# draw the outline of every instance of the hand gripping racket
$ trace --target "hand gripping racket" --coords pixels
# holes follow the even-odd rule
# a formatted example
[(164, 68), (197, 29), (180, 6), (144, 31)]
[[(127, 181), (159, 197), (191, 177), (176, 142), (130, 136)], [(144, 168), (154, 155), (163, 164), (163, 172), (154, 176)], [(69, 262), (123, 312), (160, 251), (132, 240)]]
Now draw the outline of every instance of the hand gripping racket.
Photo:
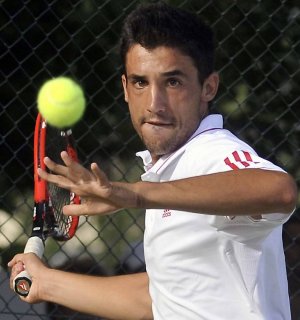
[[(51, 237), (59, 241), (66, 241), (73, 237), (77, 228), (79, 217), (65, 216), (62, 212), (63, 206), (69, 204), (80, 204), (80, 197), (69, 191), (56, 186), (41, 179), (36, 172), (39, 167), (46, 171), (46, 167), (43, 161), (45, 156), (49, 156), (53, 160), (58, 163), (62, 162), (60, 155), (61, 151), (66, 150), (69, 155), (73, 160), (78, 161), (77, 154), (75, 147), (71, 129), (65, 130), (59, 130), (47, 125), (44, 119), (38, 114), (36, 120), (34, 135), (34, 204), (32, 230), (31, 235), (25, 246), (24, 253), (34, 252), (38, 257), (42, 258), (44, 251), (44, 245), (47, 237)], [(24, 265), (24, 270), (15, 277), (14, 282), (14, 291), (25, 298), (29, 293), (31, 283), (31, 279)]]

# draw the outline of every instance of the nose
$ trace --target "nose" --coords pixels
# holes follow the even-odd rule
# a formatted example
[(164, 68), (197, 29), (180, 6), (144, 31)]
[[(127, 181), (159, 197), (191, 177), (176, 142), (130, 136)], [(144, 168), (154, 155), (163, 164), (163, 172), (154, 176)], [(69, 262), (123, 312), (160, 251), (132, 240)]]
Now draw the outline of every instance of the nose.
[(157, 85), (152, 85), (150, 90), (149, 91), (149, 99), (148, 108), (147, 108), (149, 112), (157, 114), (162, 113), (166, 110), (167, 106), (167, 98), (166, 91), (161, 86)]

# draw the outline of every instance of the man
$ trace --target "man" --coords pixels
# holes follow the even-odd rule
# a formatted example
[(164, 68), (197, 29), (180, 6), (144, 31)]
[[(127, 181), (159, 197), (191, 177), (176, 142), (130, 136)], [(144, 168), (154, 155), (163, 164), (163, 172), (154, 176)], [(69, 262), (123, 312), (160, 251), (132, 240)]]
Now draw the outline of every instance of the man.
[(128, 104), (133, 125), (148, 150), (137, 154), (143, 159), (146, 172), (142, 176), (142, 181), (134, 183), (112, 183), (94, 162), (90, 171), (75, 163), (63, 151), (62, 156), (65, 166), (59, 165), (46, 158), (45, 163), (55, 174), (38, 171), (42, 178), (75, 192), (83, 198), (83, 204), (76, 206), (66, 206), (63, 211), (67, 214), (108, 214), (123, 208), (147, 208), (144, 247), (147, 273), (104, 278), (73, 274), (51, 269), (45, 266), (32, 254), (22, 254), (15, 256), (9, 264), (12, 269), (12, 279), (25, 265), (33, 280), (30, 294), (24, 300), (32, 303), (42, 300), (54, 302), (80, 311), (114, 319), (252, 319), (289, 319), (290, 315), (284, 257), (281, 236), (282, 224), (287, 221), (295, 206), (296, 198), (296, 187), (291, 177), (280, 168), (258, 156), (253, 149), (223, 128), (221, 115), (209, 115), (209, 104), (217, 93), (219, 78), (213, 67), (214, 50), (212, 32), (192, 14), (159, 3), (139, 7), (129, 15), (124, 24), (121, 42), (121, 53), (125, 69), (122, 77), (125, 99)]

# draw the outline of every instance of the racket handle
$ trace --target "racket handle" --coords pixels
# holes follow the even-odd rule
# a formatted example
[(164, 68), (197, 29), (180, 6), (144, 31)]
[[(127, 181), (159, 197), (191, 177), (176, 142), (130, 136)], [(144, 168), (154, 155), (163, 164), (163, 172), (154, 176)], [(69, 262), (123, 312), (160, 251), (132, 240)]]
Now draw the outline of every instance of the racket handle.
[[(31, 278), (27, 271), (23, 270), (14, 278), (13, 283), (13, 287), (15, 292), (21, 296), (26, 297), (29, 293), (32, 282)], [(44, 243), (42, 239), (36, 236), (34, 236), (29, 238), (26, 244), (24, 251), (24, 253), (30, 253), (30, 252), (34, 253), (40, 258), (42, 258), (44, 250)]]

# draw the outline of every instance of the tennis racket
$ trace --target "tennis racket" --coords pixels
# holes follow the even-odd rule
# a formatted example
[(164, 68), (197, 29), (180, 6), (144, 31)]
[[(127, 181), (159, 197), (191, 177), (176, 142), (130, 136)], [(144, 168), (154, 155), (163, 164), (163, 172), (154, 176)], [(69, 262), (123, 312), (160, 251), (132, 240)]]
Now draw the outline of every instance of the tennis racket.
[[(53, 160), (58, 163), (62, 163), (60, 156), (61, 151), (66, 150), (69, 155), (74, 161), (78, 161), (77, 153), (75, 147), (71, 129), (65, 130), (58, 130), (48, 125), (39, 113), (36, 119), (34, 135), (34, 204), (32, 230), (31, 234), (25, 246), (24, 253), (34, 252), (38, 257), (42, 258), (44, 251), (45, 241), (49, 236), (59, 241), (66, 241), (70, 239), (74, 236), (79, 220), (79, 216), (67, 216), (63, 215), (62, 210), (63, 206), (69, 204), (80, 204), (80, 197), (69, 191), (56, 186), (40, 178), (37, 172), (38, 167), (46, 171), (46, 167), (43, 161), (45, 156), (49, 156)], [(14, 291), (25, 298), (29, 293), (32, 281), (26, 270), (26, 266), (24, 266), (24, 270), (15, 277), (14, 282)]]

